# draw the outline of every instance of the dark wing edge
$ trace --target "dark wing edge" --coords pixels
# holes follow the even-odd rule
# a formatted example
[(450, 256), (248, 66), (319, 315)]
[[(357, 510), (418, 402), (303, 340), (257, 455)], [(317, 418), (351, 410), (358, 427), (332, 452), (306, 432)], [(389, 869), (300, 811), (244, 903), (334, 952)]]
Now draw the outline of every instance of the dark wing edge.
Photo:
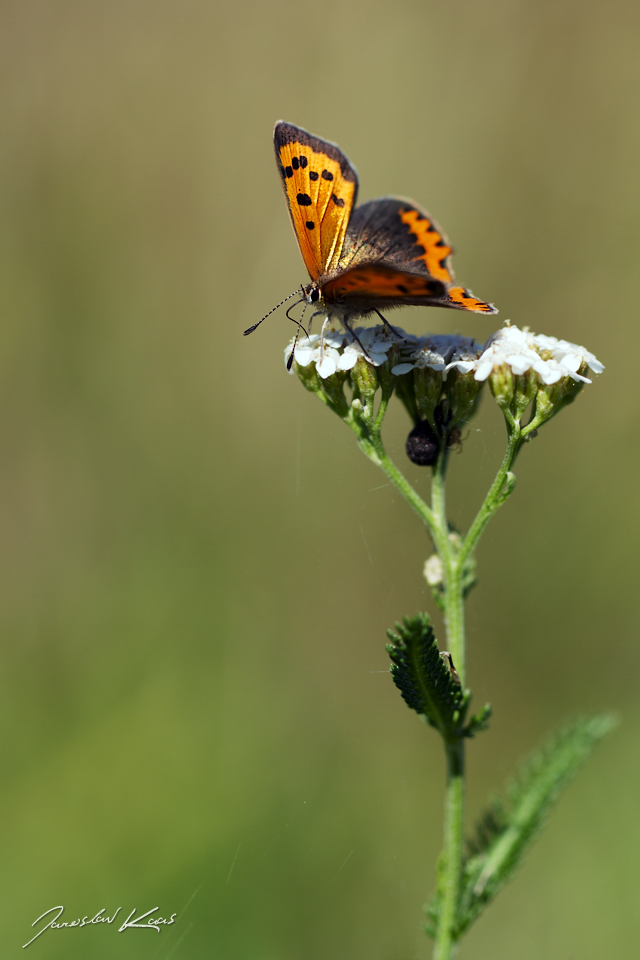
[(353, 200), (353, 206), (355, 207), (359, 182), (356, 168), (352, 165), (346, 156), (335, 143), (322, 139), (311, 134), (303, 128), (284, 121), (279, 121), (275, 124), (274, 133), (274, 145), (276, 156), (279, 163), (280, 147), (288, 143), (298, 143), (310, 147), (314, 152), (323, 153), (339, 163), (342, 175), (344, 179), (355, 184)]

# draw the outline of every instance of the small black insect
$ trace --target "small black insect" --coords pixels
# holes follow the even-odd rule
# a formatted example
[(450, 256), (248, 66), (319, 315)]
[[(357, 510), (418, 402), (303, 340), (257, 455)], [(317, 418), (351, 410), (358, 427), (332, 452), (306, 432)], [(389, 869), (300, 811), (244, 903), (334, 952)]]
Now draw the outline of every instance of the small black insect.
[(417, 465), (424, 466), (433, 466), (437, 459), (441, 442), (426, 419), (418, 422), (409, 434), (406, 443), (406, 453), (410, 460)]

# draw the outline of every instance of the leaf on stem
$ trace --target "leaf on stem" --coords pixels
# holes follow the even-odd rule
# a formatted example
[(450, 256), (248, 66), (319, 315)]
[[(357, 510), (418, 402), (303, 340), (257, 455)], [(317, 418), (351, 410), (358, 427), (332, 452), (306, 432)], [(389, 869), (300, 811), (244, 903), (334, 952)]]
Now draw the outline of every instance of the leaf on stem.
[(475, 835), (469, 843), (470, 854), (464, 865), (464, 877), (456, 936), (459, 937), (492, 899), (518, 866), (526, 849), (541, 828), (553, 804), (589, 755), (595, 744), (618, 723), (610, 714), (592, 717), (580, 718), (560, 731), (522, 765), (517, 776), (507, 787), (504, 798), (496, 798), (477, 826)]
[(472, 737), (478, 733), (488, 729), (489, 724), (489, 720), (492, 714), (492, 709), (491, 704), (485, 704), (476, 715), (471, 717), (465, 729), (465, 736)]
[(406, 704), (421, 715), (447, 739), (456, 738), (465, 735), (462, 728), (471, 692), (462, 688), (449, 655), (440, 652), (428, 616), (422, 613), (395, 624), (396, 632), (388, 631), (390, 642), (386, 647), (392, 662), (390, 673)]

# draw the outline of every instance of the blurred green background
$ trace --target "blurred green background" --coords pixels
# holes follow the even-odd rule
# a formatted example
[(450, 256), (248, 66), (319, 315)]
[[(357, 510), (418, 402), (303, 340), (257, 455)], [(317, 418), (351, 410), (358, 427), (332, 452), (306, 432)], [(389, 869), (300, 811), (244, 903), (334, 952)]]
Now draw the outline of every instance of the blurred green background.
[[(282, 351), (292, 327), (280, 313), (247, 340), (240, 333), (306, 278), (281, 195), (271, 144), (273, 121), (283, 117), (341, 145), (360, 171), (362, 200), (391, 192), (413, 197), (437, 217), (457, 246), (456, 275), (518, 324), (587, 345), (608, 370), (522, 454), (517, 466), (518, 491), (491, 526), (480, 549), (480, 584), (469, 604), (470, 681), (477, 702), (494, 702), (493, 729), (470, 745), (470, 817), (549, 728), (581, 710), (617, 709), (623, 720), (565, 796), (521, 872), (467, 936), (460, 960), (582, 960), (635, 954), (639, 935), (638, 472), (638, 381), (626, 362), (638, 352), (640, 6), (630, 0), (452, 0), (224, 3), (220, 0), (6, 0), (1, 4), (0, 291), (1, 309), (1, 850), (2, 956), (18, 957), (36, 916), (60, 903), (68, 920), (105, 909), (184, 911), (164, 934), (104, 926), (47, 932), (27, 949), (42, 959), (424, 960), (432, 949), (419, 928), (440, 845), (443, 769), (440, 744), (401, 703), (386, 672), (385, 629), (403, 614), (434, 607), (420, 573), (430, 547), (417, 519), (356, 448), (349, 431), (283, 370)], [(493, 476), (504, 442), (500, 411), (487, 399), (451, 469), (451, 519), (464, 527)], [(414, 308), (394, 316), (411, 331), (463, 332), (484, 339), (497, 323), (471, 315)], [(408, 421), (397, 405), (385, 428), (390, 450), (422, 489), (429, 479), (403, 457)]]

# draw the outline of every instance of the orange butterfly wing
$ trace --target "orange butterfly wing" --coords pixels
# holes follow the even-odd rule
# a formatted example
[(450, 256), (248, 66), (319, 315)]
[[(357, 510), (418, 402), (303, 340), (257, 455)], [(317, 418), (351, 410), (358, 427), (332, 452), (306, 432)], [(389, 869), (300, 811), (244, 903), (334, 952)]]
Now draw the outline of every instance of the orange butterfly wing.
[(493, 306), (476, 298), (465, 288), (455, 285), (450, 260), (453, 249), (442, 231), (428, 213), (404, 198), (384, 197), (366, 203), (357, 208), (352, 215), (337, 268), (333, 274), (321, 280), (323, 298), (329, 303), (340, 304), (354, 313), (367, 314), (375, 309), (406, 304), (440, 306), (489, 314), (498, 312)]
[(350, 269), (334, 278), (327, 281), (323, 286), (323, 295), (329, 302), (343, 300), (347, 301), (351, 298), (369, 297), (376, 300), (383, 298), (406, 298), (407, 303), (416, 298), (421, 300), (427, 297), (434, 301), (443, 299), (447, 292), (444, 284), (420, 273), (410, 273), (400, 270), (395, 270), (378, 263), (367, 263)]
[(313, 136), (298, 126), (280, 121), (275, 125), (274, 142), (276, 157), (293, 226), (303, 259), (312, 280), (317, 280), (321, 275), (333, 272), (338, 266), (350, 217), (357, 196), (358, 180), (356, 171), (336, 145)]

